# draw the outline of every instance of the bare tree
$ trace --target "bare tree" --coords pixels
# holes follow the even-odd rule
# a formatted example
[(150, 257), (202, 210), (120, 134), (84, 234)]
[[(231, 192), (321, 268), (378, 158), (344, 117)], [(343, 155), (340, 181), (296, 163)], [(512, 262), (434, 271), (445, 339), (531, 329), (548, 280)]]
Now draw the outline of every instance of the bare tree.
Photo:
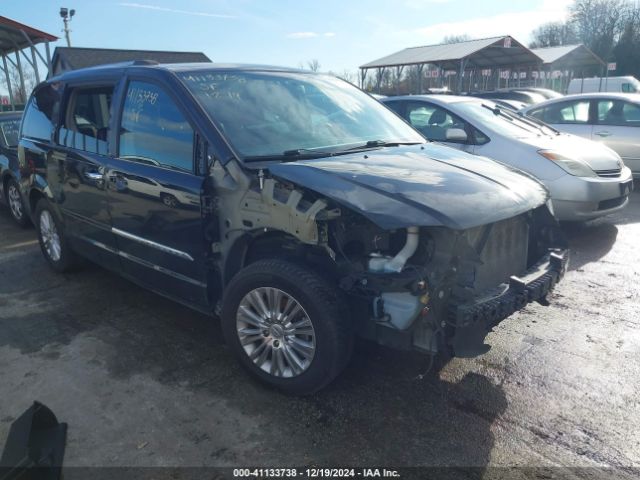
[(623, 31), (613, 51), (615, 60), (617, 65), (616, 72), (618, 74), (640, 76), (640, 4), (637, 4), (629, 10)]
[[(13, 66), (9, 66), (9, 77), (11, 85), (11, 92), (13, 96), (14, 103), (19, 104), (25, 104), (27, 101), (31, 92), (36, 85), (35, 75), (33, 71), (27, 68), (23, 68), (24, 90), (22, 89), (21, 84), (19, 71)], [(1, 75), (4, 88), (8, 91), (10, 86), (7, 83), (5, 75)]]
[(463, 42), (471, 40), (470, 36), (466, 34), (463, 34), (459, 35), (451, 35), (445, 36), (442, 42), (444, 44), (450, 44)]
[(317, 59), (312, 59), (307, 62), (307, 65), (308, 69), (314, 72), (320, 71), (321, 65)]
[(579, 39), (599, 56), (605, 60), (609, 59), (617, 41), (624, 30), (626, 21), (633, 7), (632, 1), (624, 0), (575, 0), (570, 8), (571, 22)]
[(532, 34), (533, 40), (528, 47), (533, 48), (540, 48), (574, 44), (578, 42), (578, 38), (575, 31), (573, 23), (557, 22), (549, 22), (537, 28)]
[(352, 84), (356, 85), (358, 80), (358, 75), (346, 69), (344, 69), (341, 74), (335, 73), (330, 71), (329, 74), (331, 74), (335, 76)]

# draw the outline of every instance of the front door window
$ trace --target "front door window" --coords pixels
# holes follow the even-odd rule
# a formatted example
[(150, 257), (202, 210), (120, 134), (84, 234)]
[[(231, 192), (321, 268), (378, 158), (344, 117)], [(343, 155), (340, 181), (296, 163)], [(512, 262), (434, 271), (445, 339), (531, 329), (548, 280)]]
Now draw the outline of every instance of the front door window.
[(159, 87), (151, 83), (134, 81), (129, 84), (123, 112), (119, 140), (119, 157), (126, 160), (188, 172), (193, 172), (194, 131), (172, 98)]

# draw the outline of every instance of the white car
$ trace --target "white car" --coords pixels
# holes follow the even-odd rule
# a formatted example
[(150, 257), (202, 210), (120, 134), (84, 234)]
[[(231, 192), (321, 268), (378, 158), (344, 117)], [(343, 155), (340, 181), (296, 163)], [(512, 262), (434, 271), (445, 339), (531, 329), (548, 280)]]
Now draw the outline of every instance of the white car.
[(594, 140), (603, 143), (618, 153), (626, 165), (631, 168), (634, 177), (640, 177), (640, 94), (594, 93), (592, 94), (574, 95), (546, 102), (522, 109), (520, 113), (534, 117), (552, 126), (558, 130)]
[(568, 87), (567, 94), (574, 94), (596, 92), (640, 93), (640, 83), (634, 76), (620, 76), (618, 77), (604, 77), (582, 78), (572, 79)]
[(571, 135), (561, 133), (543, 124), (528, 120), (488, 100), (469, 97), (429, 95), (390, 97), (382, 101), (429, 139), (440, 142), (467, 152), (488, 157), (528, 173), (540, 180), (550, 191), (554, 211), (557, 219), (567, 221), (583, 221), (605, 215), (624, 208), (628, 202), (628, 197), (633, 188), (633, 181), (631, 171), (614, 151), (603, 145)]

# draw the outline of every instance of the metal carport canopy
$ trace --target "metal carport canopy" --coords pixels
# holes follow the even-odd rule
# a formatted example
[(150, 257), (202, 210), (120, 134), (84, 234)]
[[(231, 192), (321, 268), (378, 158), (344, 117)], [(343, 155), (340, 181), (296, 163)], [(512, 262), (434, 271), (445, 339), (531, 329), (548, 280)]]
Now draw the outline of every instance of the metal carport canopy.
[(605, 65), (605, 62), (582, 43), (577, 45), (571, 45), (533, 49), (531, 51), (541, 58), (545, 66), (549, 66), (560, 69), (572, 69), (590, 67), (600, 67)]
[[(25, 91), (24, 74), (21, 58), (27, 62), (33, 68), (37, 82), (41, 81), (37, 63), (38, 57), (49, 69), (51, 66), (51, 59), (50, 55), (49, 42), (57, 41), (58, 37), (39, 30), (10, 19), (0, 15), (0, 56), (2, 56), (2, 65), (0, 69), (4, 75), (7, 85), (12, 109), (15, 108), (13, 96), (12, 87), (9, 76), (9, 63), (18, 71), (20, 79), (20, 88)], [(44, 57), (37, 49), (36, 45), (44, 43), (46, 53)], [(15, 53), (15, 61), (8, 55), (12, 53)], [(25, 53), (25, 49), (30, 49), (30, 56)]]
[(526, 47), (509, 36), (495, 37), (454, 43), (415, 47), (408, 48), (360, 66), (361, 69), (392, 67), (426, 64), (435, 64), (444, 69), (459, 69), (461, 60), (465, 60), (465, 68), (488, 68), (535, 65), (542, 63), (542, 59)]

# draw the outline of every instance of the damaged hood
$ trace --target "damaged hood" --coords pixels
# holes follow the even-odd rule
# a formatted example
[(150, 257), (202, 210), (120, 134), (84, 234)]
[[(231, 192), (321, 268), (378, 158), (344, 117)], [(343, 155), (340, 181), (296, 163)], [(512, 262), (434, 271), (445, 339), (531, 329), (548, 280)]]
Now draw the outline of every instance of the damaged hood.
[(454, 229), (467, 229), (512, 217), (537, 207), (548, 199), (547, 191), (540, 183), (526, 175), (485, 158), (471, 155), (448, 147), (432, 144), (393, 147), (325, 158), (275, 164), (268, 167), (272, 174), (327, 197), (339, 204), (361, 214), (383, 229), (405, 228), (409, 226), (442, 226)]

